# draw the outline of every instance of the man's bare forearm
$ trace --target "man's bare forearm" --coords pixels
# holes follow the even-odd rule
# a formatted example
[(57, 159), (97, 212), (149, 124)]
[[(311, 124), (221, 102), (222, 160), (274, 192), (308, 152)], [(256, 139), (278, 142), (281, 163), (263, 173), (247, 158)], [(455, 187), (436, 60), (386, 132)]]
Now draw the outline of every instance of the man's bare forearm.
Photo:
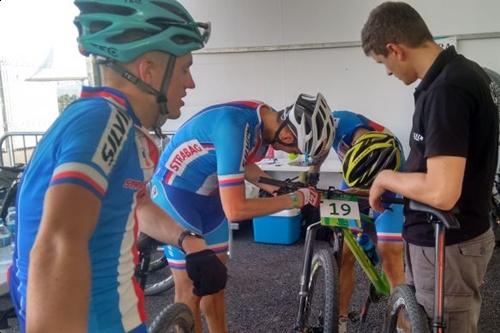
[[(138, 206), (137, 215), (139, 222), (140, 231), (163, 243), (176, 246), (180, 235), (184, 229), (180, 226), (162, 209), (157, 205), (148, 197), (142, 200)], [(186, 237), (183, 243), (183, 247), (186, 252), (189, 253), (200, 251), (206, 249), (206, 244), (204, 240), (192, 237)]]
[(162, 209), (149, 199), (145, 199), (138, 207), (137, 214), (139, 221), (139, 226), (141, 231), (163, 243), (173, 245), (177, 245), (176, 243), (180, 234), (184, 230), (179, 225), (175, 223), (171, 217)]

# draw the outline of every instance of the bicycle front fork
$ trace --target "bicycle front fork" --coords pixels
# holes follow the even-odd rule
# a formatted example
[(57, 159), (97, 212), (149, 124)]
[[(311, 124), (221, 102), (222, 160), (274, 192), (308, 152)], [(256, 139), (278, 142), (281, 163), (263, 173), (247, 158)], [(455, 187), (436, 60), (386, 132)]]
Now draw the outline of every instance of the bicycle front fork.
[(317, 222), (307, 227), (304, 248), (304, 258), (301, 276), (300, 280), (299, 299), (299, 309), (296, 322), (295, 329), (300, 332), (304, 329), (305, 321), (305, 315), (307, 298), (309, 290), (309, 286), (308, 285), (310, 277), (311, 271), (311, 264), (314, 252), (314, 241), (316, 237), (317, 230), (321, 227), (321, 223)]

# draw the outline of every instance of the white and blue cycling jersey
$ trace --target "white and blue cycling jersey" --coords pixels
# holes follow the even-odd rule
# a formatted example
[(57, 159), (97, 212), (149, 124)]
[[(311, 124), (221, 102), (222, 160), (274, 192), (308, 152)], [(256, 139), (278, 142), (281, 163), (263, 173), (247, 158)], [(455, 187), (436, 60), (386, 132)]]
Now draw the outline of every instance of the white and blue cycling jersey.
[[(217, 253), (225, 253), (228, 247), (228, 222), (225, 216), (219, 194), (219, 188), (224, 188), (244, 185), (245, 165), (259, 161), (264, 157), (268, 146), (263, 144), (262, 131), (263, 129), (259, 111), (263, 104), (251, 101), (241, 101), (211, 106), (201, 111), (185, 123), (176, 133), (162, 154), (158, 168), (153, 178), (151, 195), (154, 202), (164, 209), (182, 227), (203, 235), (207, 246)], [(185, 254), (174, 246), (165, 246), (165, 254), (172, 269), (185, 269)]]
[[(134, 271), (138, 258), (135, 244), (138, 226), (135, 216), (137, 197), (145, 194), (145, 184), (152, 176), (159, 154), (154, 142), (142, 127), (125, 96), (112, 88), (91, 88), (83, 87), (82, 98), (69, 106), (52, 125), (38, 145), (30, 162), (23, 175), (17, 200), (17, 231), (16, 251), (10, 277), (10, 289), (20, 323), (21, 332), (25, 332), (27, 282), (28, 276), (29, 254), (39, 230), (43, 208), (44, 197), (49, 187), (64, 184), (78, 185), (94, 194), (101, 202), (101, 209), (94, 232), (88, 244), (91, 263), (91, 293), (89, 301), (88, 332), (101, 333), (146, 332), (143, 294), (134, 277)], [(66, 223), (73, 223), (70, 218)]]
[(216, 193), (220, 187), (240, 186), (244, 184), (244, 165), (258, 161), (264, 157), (268, 146), (263, 144), (262, 135), (262, 125), (259, 111), (263, 103), (251, 101), (242, 101), (215, 105), (207, 108), (199, 112), (180, 127), (162, 154), (158, 168), (154, 175), (155, 179), (160, 180), (165, 184), (202, 195), (211, 195)]
[[(353, 138), (357, 129), (364, 129), (371, 131), (382, 132), (392, 134), (387, 128), (371, 120), (360, 114), (357, 114), (350, 111), (333, 111), (332, 116), (335, 128), (335, 135), (332, 146), (342, 162), (346, 153), (353, 145)], [(394, 204), (381, 213), (374, 213), (374, 217), (378, 242), (401, 242), (402, 238), (401, 234), (404, 221), (403, 210), (403, 205)], [(355, 233), (360, 231), (359, 227), (351, 220), (350, 227)], [(346, 190), (348, 187), (343, 180), (339, 187)]]

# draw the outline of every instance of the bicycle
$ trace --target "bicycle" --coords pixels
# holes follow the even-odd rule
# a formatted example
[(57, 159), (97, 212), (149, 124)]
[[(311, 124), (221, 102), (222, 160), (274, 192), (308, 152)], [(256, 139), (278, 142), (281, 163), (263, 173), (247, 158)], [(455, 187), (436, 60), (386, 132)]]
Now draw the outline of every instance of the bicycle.
[[(446, 229), (460, 229), (460, 224), (453, 211), (442, 211), (421, 203), (414, 201), (409, 201), (409, 209), (414, 211), (423, 212), (428, 214), (428, 222), (434, 224), (435, 234), (435, 255), (434, 302), (434, 310), (431, 327), (433, 333), (443, 333), (446, 326), (444, 319), (444, 285), (445, 251), (445, 239)], [(418, 304), (413, 286), (403, 284), (395, 288), (390, 298), (387, 314), (384, 326), (384, 333), (401, 332), (401, 328), (396, 327), (399, 322), (404, 321), (408, 322), (412, 332), (424, 333), (431, 332), (427, 316), (422, 306)]]
[[(152, 321), (148, 329), (148, 333), (164, 333), (168, 332), (185, 333), (189, 333), (194, 332), (194, 317), (189, 307), (182, 303), (174, 303), (165, 307)], [(163, 262), (164, 255), (151, 263), (151, 254), (155, 251), (163, 244), (145, 234), (141, 233), (138, 237), (137, 246), (139, 253), (139, 262), (136, 268), (135, 276), (139, 281), (140, 286), (144, 291), (148, 287), (147, 282), (148, 276), (155, 270), (167, 267), (168, 263)], [(171, 282), (169, 288), (172, 288), (174, 285), (172, 276), (169, 276)], [(150, 264), (156, 265), (150, 269)], [(150, 288), (155, 288), (153, 284)]]
[[(295, 325), (295, 331), (307, 333), (320, 332), (337, 332), (339, 315), (339, 273), (342, 261), (342, 257), (344, 242), (349, 247), (355, 258), (371, 282), (369, 294), (360, 312), (360, 329), (362, 330), (365, 324), (369, 307), (372, 302), (378, 302), (382, 296), (390, 296), (390, 284), (384, 272), (376, 268), (351, 231), (348, 224), (349, 219), (373, 221), (369, 216), (359, 213), (359, 206), (358, 199), (363, 198), (359, 195), (354, 195), (331, 187), (327, 190), (317, 189), (322, 195), (321, 208), (305, 211), (304, 217), (308, 225), (305, 238), (303, 267), (300, 280), (299, 301), (299, 308)], [(307, 185), (289, 179), (282, 181), (266, 178), (260, 178), (259, 182), (280, 187), (279, 193), (289, 193)], [(315, 252), (314, 247), (314, 241), (318, 231), (325, 228), (333, 230), (328, 241), (333, 250), (321, 249)], [(317, 284), (322, 278), (324, 282), (324, 292), (319, 303), (313, 301), (318, 297)], [(403, 204), (403, 200), (398, 198), (384, 198), (385, 203)]]
[(8, 208), (15, 205), (16, 198), (18, 185), (23, 171), (24, 171), (25, 165), (23, 164), (17, 164), (13, 166), (0, 166), (0, 218), (3, 218), (5, 220), (8, 212)]
[(168, 306), (161, 311), (154, 319), (148, 329), (148, 333), (165, 333), (169, 332), (182, 333), (189, 333), (194, 332), (194, 318), (192, 313), (188, 306), (182, 303), (173, 303)]
[[(15, 206), (15, 202), (18, 188), (22, 173), (26, 165), (22, 164), (17, 164), (13, 166), (0, 166), (0, 218), (2, 218), (5, 224), (9, 207)], [(4, 310), (0, 310), (0, 330), (6, 329), (10, 328), (8, 321), (9, 319), (16, 318), (16, 314), (13, 306), (9, 306)]]
[[(163, 252), (163, 244), (146, 235), (141, 233), (138, 237), (137, 247), (139, 252), (139, 264), (137, 267), (135, 275), (140, 282), (141, 287), (144, 291), (144, 296), (151, 296), (160, 294), (174, 287), (174, 281), (172, 275), (170, 274), (170, 270), (166, 270), (168, 267), (168, 262)], [(167, 274), (167, 276), (155, 282), (147, 284), (147, 282), (152, 274), (161, 270)]]

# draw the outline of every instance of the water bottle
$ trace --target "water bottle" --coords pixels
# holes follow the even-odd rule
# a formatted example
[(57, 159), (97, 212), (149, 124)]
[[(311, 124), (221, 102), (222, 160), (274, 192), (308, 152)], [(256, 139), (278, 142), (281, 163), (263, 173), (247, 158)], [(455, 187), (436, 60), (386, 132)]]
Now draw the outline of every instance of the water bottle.
[(14, 239), (15, 233), (16, 213), (16, 207), (12, 206), (8, 208), (8, 212), (6, 216), (6, 225), (11, 233), (12, 235), (12, 239)]
[(12, 259), (11, 236), (11, 235), (7, 227), (6, 227), (2, 218), (0, 218), (0, 266), (9, 264)]
[(361, 233), (359, 234), (358, 235), (357, 240), (360, 245), (363, 249), (372, 263), (372, 264), (377, 265), (380, 261), (375, 245), (371, 239), (367, 234)]

